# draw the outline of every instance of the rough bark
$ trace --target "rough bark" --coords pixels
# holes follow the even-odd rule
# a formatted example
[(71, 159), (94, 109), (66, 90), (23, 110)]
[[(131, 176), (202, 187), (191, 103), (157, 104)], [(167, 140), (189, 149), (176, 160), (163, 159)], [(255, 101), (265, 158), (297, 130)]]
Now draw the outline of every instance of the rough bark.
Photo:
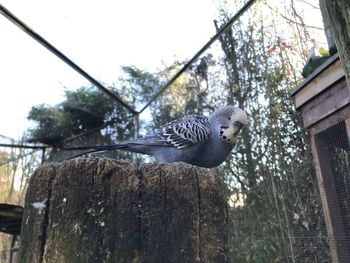
[[(22, 230), (22, 246), (20, 252), (20, 262), (222, 262), (227, 262), (227, 222), (227, 208), (225, 187), (221, 179), (210, 170), (181, 163), (167, 164), (147, 164), (142, 166), (140, 170), (135, 169), (129, 162), (106, 159), (91, 158), (91, 159), (81, 158), (60, 163), (48, 164), (38, 169), (33, 175), (27, 192)], [(45, 201), (45, 208), (40, 209), (32, 203)]]
[(350, 0), (320, 0), (320, 6), (325, 24), (330, 23), (331, 27), (331, 31), (334, 38), (334, 41), (338, 51), (340, 59), (342, 63), (344, 68), (348, 86), (350, 88)]

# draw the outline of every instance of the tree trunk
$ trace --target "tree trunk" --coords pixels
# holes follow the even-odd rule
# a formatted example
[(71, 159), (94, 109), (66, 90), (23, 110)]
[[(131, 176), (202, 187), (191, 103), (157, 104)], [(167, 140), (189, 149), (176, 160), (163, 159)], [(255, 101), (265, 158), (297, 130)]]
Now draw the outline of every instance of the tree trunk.
[(36, 170), (31, 179), (26, 197), (22, 228), (20, 258), (19, 262), (162, 262), (227, 262), (228, 249), (227, 245), (228, 215), (225, 186), (220, 178), (210, 170), (181, 163), (165, 164), (146, 164), (138, 171), (128, 162), (109, 159), (92, 158), (88, 159), (80, 158), (58, 164), (56, 163), (47, 164)]
[(335, 44), (338, 50), (339, 56), (344, 68), (347, 81), (348, 87), (350, 87), (350, 0), (320, 0), (320, 6), (325, 24), (329, 24), (331, 25), (330, 29), (333, 36)]

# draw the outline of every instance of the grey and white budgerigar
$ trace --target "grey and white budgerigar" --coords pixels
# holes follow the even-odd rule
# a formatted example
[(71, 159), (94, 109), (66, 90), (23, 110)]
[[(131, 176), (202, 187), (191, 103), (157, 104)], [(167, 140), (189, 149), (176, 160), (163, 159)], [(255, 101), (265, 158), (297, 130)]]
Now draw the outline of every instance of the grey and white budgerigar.
[(220, 165), (227, 157), (235, 145), (240, 132), (247, 122), (247, 114), (242, 109), (232, 106), (224, 106), (214, 111), (210, 116), (190, 115), (168, 123), (159, 128), (154, 130), (138, 140), (127, 141), (116, 144), (105, 146), (95, 146), (91, 152), (110, 150), (118, 149), (133, 152), (154, 156), (157, 162), (177, 162), (181, 161), (197, 166), (211, 168)]

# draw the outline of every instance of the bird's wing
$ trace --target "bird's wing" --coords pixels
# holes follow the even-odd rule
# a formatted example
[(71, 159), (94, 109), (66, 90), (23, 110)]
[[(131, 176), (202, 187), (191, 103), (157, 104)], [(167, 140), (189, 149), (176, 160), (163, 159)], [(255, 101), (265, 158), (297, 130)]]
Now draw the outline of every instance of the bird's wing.
[(144, 138), (132, 141), (127, 141), (115, 144), (98, 146), (76, 147), (73, 149), (90, 149), (90, 151), (73, 156), (72, 158), (78, 157), (83, 155), (89, 153), (118, 149), (127, 149), (131, 151), (148, 154), (150, 147), (173, 147), (180, 149), (190, 146), (196, 143), (208, 140), (212, 133), (211, 126), (207, 117), (191, 115), (178, 120), (173, 121), (145, 135)]
[(200, 142), (206, 141), (211, 135), (211, 126), (209, 122), (207, 117), (199, 116), (195, 115), (191, 115), (183, 118), (179, 120), (173, 121), (153, 131), (158, 135), (162, 142), (179, 149), (187, 147), (195, 143)]

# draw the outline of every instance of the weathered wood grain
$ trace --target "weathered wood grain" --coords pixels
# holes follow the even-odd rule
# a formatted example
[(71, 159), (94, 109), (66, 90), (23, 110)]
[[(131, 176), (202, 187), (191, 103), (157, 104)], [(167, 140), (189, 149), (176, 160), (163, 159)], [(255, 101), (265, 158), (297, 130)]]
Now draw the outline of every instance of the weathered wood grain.
[[(22, 245), (20, 253), (20, 262), (193, 262), (228, 262), (227, 251), (228, 234), (227, 217), (226, 189), (221, 179), (212, 171), (182, 163), (164, 164), (145, 164), (138, 171), (129, 162), (109, 159), (88, 158), (80, 158), (56, 164), (47, 165), (40, 168), (33, 174), (26, 199), (25, 218), (22, 229)], [(40, 214), (32, 204), (47, 198), (46, 206)]]

